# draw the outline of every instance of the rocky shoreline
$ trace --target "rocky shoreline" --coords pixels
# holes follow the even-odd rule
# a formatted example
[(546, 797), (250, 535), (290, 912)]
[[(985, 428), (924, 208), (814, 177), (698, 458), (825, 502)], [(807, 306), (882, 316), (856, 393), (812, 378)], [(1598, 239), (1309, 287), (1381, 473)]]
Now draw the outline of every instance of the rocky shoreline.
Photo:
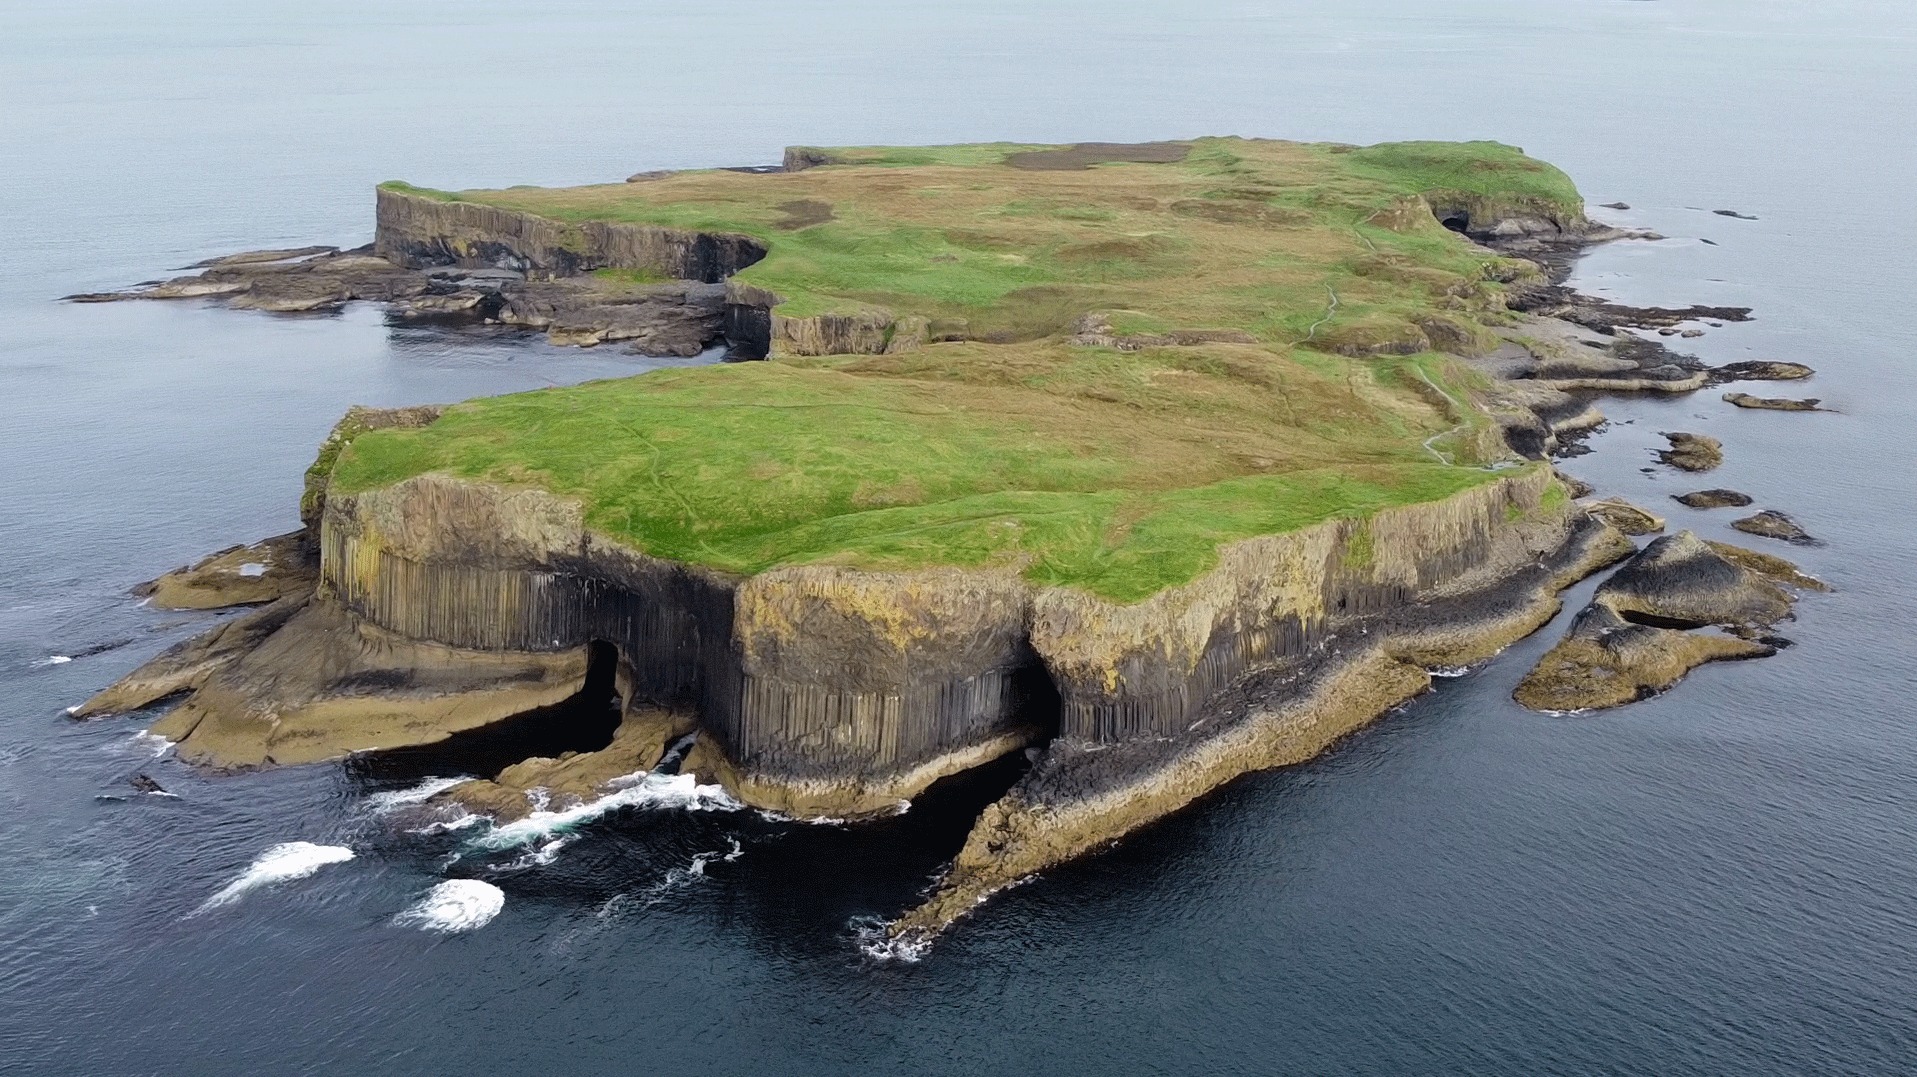
[[(331, 461), (365, 431), (432, 424), (439, 409), (355, 410), (334, 430), (310, 476), (301, 532), (218, 554), (148, 586), (156, 607), (259, 607), (163, 654), (74, 710), (79, 718), (121, 713), (184, 696), (154, 727), (189, 761), (227, 769), (300, 763), (430, 742), (563, 701), (610, 665), (622, 719), (606, 749), (532, 760), (442, 793), (442, 802), (509, 818), (533, 795), (589, 800), (631, 773), (662, 766), (720, 784), (746, 804), (799, 817), (855, 818), (892, 812), (942, 778), (1023, 749), (1031, 769), (982, 815), (951, 868), (889, 931), (900, 951), (916, 950), (994, 891), (1160, 818), (1245, 772), (1302, 761), (1429, 686), (1431, 669), (1481, 662), (1553, 619), (1564, 587), (1626, 561), (1516, 694), (1524, 705), (1557, 711), (1613, 706), (1668, 688), (1700, 662), (1772, 654), (1792, 589), (1822, 587), (1780, 559), (1673, 534), (1639, 551), (1626, 535), (1662, 532), (1664, 520), (1616, 499), (1579, 504), (1545, 461), (1603, 422), (1598, 393), (1685, 393), (1733, 381), (1802, 379), (1810, 369), (1782, 362), (1710, 367), (1645, 336), (1750, 317), (1745, 308), (1631, 308), (1574, 293), (1544, 273), (1508, 289), (1509, 317), (1486, 344), (1434, 319), (1422, 346), (1449, 350), (1483, 377), (1467, 403), (1433, 384), (1434, 406), (1484, 414), (1523, 465), (1450, 497), (1233, 543), (1199, 579), (1128, 605), (992, 568), (883, 572), (817, 564), (742, 576), (642, 555), (587, 526), (578, 503), (543, 492), (430, 473), (372, 491), (330, 492)], [(246, 309), (300, 313), (360, 300), (386, 302), (399, 317), (463, 317), (544, 330), (554, 342), (691, 356), (723, 339), (736, 355), (894, 354), (928, 345), (928, 326), (888, 316), (782, 316), (779, 297), (726, 277), (766, 255), (751, 237), (627, 225), (563, 226), (526, 214), (381, 189), (378, 238), (372, 248), (271, 251), (214, 260), (200, 274), (74, 301), (212, 297)], [(1427, 207), (1440, 222), (1500, 251), (1562, 269), (1585, 246), (1630, 235), (1586, 222), (1442, 204)], [(1079, 320), (1077, 343), (1113, 347), (1237, 342), (1226, 336), (1119, 341), (1107, 318)], [(1674, 432), (1670, 466), (1708, 471), (1722, 455), (1715, 438)], [(1699, 491), (1697, 504), (1739, 504), (1735, 491)]]

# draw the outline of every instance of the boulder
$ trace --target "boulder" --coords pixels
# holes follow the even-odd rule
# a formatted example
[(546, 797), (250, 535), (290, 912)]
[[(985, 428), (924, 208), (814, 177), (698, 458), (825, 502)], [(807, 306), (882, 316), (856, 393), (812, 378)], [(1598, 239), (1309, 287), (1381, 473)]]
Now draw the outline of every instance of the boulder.
[(1588, 514), (1607, 523), (1628, 535), (1646, 535), (1662, 531), (1666, 525), (1664, 520), (1620, 498), (1612, 498), (1584, 504), (1584, 508)]
[(1787, 514), (1774, 510), (1763, 510), (1751, 516), (1732, 521), (1730, 527), (1745, 533), (1777, 539), (1799, 545), (1814, 545), (1817, 541), (1810, 535)]
[(1753, 503), (1753, 499), (1748, 495), (1738, 491), (1722, 488), (1712, 488), (1679, 495), (1672, 495), (1673, 499), (1689, 507), (1701, 509), (1724, 507), (1744, 507)]
[(1723, 458), (1721, 442), (1711, 436), (1682, 432), (1666, 432), (1661, 435), (1671, 443), (1671, 449), (1659, 451), (1658, 456), (1663, 463), (1690, 472), (1702, 472), (1712, 470), (1721, 464)]

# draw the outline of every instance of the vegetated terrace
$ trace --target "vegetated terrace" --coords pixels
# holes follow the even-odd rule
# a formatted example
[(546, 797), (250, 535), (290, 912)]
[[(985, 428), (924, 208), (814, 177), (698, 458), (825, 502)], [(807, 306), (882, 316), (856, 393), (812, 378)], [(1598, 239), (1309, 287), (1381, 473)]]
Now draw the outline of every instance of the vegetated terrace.
[(364, 434), (341, 456), (333, 476), (339, 490), (367, 489), (429, 471), (531, 485), (583, 499), (591, 527), (648, 553), (747, 574), (782, 564), (833, 562), (882, 569), (1009, 563), (1033, 579), (1131, 602), (1201, 574), (1224, 542), (1449, 494), (1491, 478), (1483, 467), (1501, 452), (1488, 421), (1470, 402), (1479, 376), (1447, 355), (1491, 347), (1489, 328), (1503, 319), (1500, 284), (1531, 272), (1441, 227), (1426, 203), (1575, 219), (1582, 202), (1564, 174), (1498, 143), (1396, 143), (1366, 148), (1210, 138), (1137, 152), (1006, 145), (813, 151), (833, 163), (787, 173), (690, 172), (639, 182), (573, 188), (419, 193), (528, 211), (559, 221), (610, 220), (752, 234), (770, 253), (736, 278), (777, 294), (784, 318), (848, 312), (925, 320), (928, 344), (894, 354), (829, 356), (682, 369), (464, 403), (425, 429)]

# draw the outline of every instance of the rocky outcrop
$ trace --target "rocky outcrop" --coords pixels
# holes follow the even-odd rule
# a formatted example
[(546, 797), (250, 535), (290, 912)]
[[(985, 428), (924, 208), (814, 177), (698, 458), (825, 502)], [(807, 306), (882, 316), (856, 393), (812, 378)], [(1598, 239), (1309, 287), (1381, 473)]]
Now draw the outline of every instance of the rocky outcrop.
[(1739, 491), (1721, 488), (1714, 488), (1677, 495), (1672, 495), (1673, 499), (1691, 508), (1705, 509), (1723, 507), (1741, 507), (1751, 505), (1754, 501), (1750, 496)]
[(1730, 382), (1764, 380), (1781, 381), (1808, 379), (1815, 373), (1813, 369), (1802, 364), (1771, 360), (1734, 362), (1711, 370), (1711, 384), (1722, 384)]
[(1780, 643), (1763, 633), (1791, 612), (1792, 598), (1777, 583), (1816, 584), (1781, 560), (1703, 541), (1689, 531), (1655, 541), (1600, 586), (1561, 642), (1539, 660), (1513, 693), (1519, 703), (1535, 710), (1570, 711), (1616, 707), (1669, 689), (1691, 670), (1707, 662), (1769, 656)]
[(1663, 531), (1665, 524), (1664, 520), (1620, 498), (1612, 498), (1584, 504), (1585, 511), (1594, 517), (1607, 523), (1627, 535), (1645, 535)]
[(393, 264), (411, 268), (442, 266), (503, 269), (538, 275), (570, 276), (604, 268), (641, 270), (676, 279), (716, 283), (765, 257), (765, 246), (751, 237), (733, 233), (696, 232), (656, 226), (599, 221), (568, 224), (532, 214), (399, 189), (389, 185), (377, 189), (375, 253)]
[(426, 275), (403, 268), (363, 248), (347, 251), (328, 247), (252, 252), (210, 260), (203, 272), (118, 292), (84, 294), (65, 297), (73, 302), (103, 302), (133, 299), (220, 298), (236, 308), (282, 313), (299, 313), (334, 310), (353, 300), (395, 302), (425, 295), (436, 287)]
[(545, 331), (552, 344), (579, 346), (618, 343), (639, 354), (691, 358), (725, 335), (725, 286), (688, 281), (657, 281), (593, 275), (529, 279), (523, 271), (490, 269), (409, 269), (362, 250), (342, 253), (323, 247), (317, 255), (309, 250), (256, 252), (214, 260), (203, 273), (119, 292), (67, 297), (74, 301), (97, 302), (134, 299), (216, 298), (234, 307), (282, 313), (330, 311), (356, 299), (388, 303), (399, 318), (473, 320)]
[(636, 775), (654, 769), (665, 756), (671, 745), (692, 732), (696, 725), (691, 715), (642, 704), (627, 706), (610, 745), (594, 751), (566, 752), (556, 757), (532, 757), (507, 767), (491, 779), (476, 779), (456, 785), (435, 796), (434, 801), (505, 822), (521, 819), (535, 810), (565, 810), (605, 796)]
[(793, 316), (780, 313), (775, 309), (787, 300), (768, 290), (736, 280), (727, 282), (726, 335), (740, 358), (768, 358), (846, 354), (892, 354), (916, 350), (930, 342), (929, 323), (924, 317), (897, 315), (876, 307), (856, 312)]
[(1670, 442), (1671, 448), (1657, 452), (1658, 458), (1666, 464), (1688, 472), (1703, 472), (1712, 470), (1721, 464), (1723, 458), (1721, 442), (1716, 438), (1705, 435), (1683, 432), (1667, 432), (1660, 435)]
[(1822, 411), (1820, 398), (1806, 398), (1802, 399), (1757, 397), (1749, 393), (1725, 393), (1722, 398), (1726, 402), (1743, 409), (1805, 412), (1810, 411)]
[(270, 603), (291, 594), (310, 593), (315, 584), (318, 565), (316, 550), (302, 530), (243, 546), (232, 546), (135, 588), (133, 592), (158, 609), (203, 610)]
[(1800, 545), (1816, 545), (1817, 541), (1787, 514), (1776, 510), (1764, 510), (1752, 515), (1731, 522), (1732, 528), (1745, 533), (1775, 539)]

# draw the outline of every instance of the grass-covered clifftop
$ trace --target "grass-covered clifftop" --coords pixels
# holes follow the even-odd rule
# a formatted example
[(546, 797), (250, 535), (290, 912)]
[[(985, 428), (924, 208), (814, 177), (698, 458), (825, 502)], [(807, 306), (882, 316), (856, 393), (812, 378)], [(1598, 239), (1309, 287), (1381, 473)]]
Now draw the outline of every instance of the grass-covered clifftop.
[(369, 431), (341, 452), (331, 481), (349, 492), (432, 471), (543, 488), (583, 501), (589, 526), (651, 554), (747, 574), (782, 564), (831, 562), (878, 568), (1006, 563), (1038, 581), (1132, 602), (1204, 572), (1220, 543), (1447, 495), (1487, 480), (1497, 440), (1471, 401), (1476, 375), (1444, 354), (1487, 348), (1502, 311), (1500, 282), (1526, 271), (1441, 226), (1430, 207), (1474, 228), (1502, 216), (1581, 223), (1579, 196), (1563, 173), (1497, 143), (1404, 143), (1365, 148), (1224, 139), (1141, 147), (984, 146), (795, 151), (805, 169), (767, 175), (710, 170), (583, 188), (408, 193), (529, 213), (561, 223), (618, 222), (751, 235), (769, 252), (734, 278), (778, 297), (777, 317), (859, 314), (903, 333), (893, 354), (823, 356), (670, 371), (461, 404), (424, 429)]

